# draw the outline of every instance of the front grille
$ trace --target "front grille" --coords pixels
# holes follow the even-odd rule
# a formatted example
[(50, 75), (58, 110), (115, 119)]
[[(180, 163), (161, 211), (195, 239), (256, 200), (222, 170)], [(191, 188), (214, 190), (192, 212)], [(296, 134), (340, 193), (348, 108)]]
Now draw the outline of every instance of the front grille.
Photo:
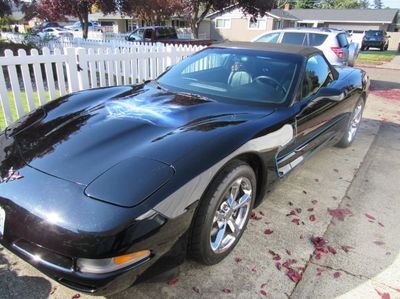
[(73, 259), (59, 254), (37, 245), (24, 240), (20, 240), (14, 243), (14, 247), (18, 250), (23, 254), (34, 260), (42, 261), (53, 266), (67, 270), (72, 270), (74, 265)]

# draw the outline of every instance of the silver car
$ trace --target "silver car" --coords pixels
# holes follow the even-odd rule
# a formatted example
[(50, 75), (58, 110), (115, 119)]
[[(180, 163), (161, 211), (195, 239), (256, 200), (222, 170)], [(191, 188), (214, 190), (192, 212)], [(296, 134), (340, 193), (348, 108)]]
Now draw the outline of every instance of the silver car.
[(353, 66), (357, 58), (359, 51), (359, 47), (357, 43), (349, 43), (348, 41), (346, 31), (328, 28), (291, 28), (289, 29), (274, 30), (256, 37), (252, 42), (282, 43), (287, 44), (292, 44), (308, 46), (313, 46), (323, 51), (326, 57), (332, 65), (346, 65)]

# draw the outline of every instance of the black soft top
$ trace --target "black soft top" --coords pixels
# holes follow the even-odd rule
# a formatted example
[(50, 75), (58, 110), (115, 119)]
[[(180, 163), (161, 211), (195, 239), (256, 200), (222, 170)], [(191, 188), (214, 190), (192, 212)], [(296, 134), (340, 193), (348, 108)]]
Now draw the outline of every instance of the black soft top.
[(317, 53), (319, 54), (323, 53), (319, 49), (312, 47), (284, 44), (269, 43), (257, 42), (223, 42), (219, 43), (211, 44), (211, 47), (222, 48), (233, 48), (255, 50), (285, 53), (304, 56), (307, 57)]

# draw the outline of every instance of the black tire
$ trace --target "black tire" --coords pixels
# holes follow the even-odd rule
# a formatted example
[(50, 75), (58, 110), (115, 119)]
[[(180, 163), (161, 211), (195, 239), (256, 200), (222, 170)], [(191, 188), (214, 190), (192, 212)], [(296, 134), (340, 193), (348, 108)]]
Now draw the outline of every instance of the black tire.
[[(192, 229), (189, 247), (189, 252), (191, 257), (202, 264), (211, 265), (216, 264), (225, 258), (231, 252), (238, 242), (246, 228), (252, 210), (254, 205), (256, 188), (256, 177), (252, 168), (244, 162), (239, 160), (234, 160), (227, 165), (214, 179), (205, 193), (200, 202), (192, 224)], [(230, 246), (222, 252), (215, 252), (212, 248), (211, 241), (212, 237), (211, 234), (215, 224), (214, 220), (216, 216), (217, 210), (221, 210), (221, 206), (225, 203), (225, 196), (231, 187), (240, 177), (244, 177), (251, 185), (252, 191), (249, 201), (249, 205), (247, 215), (242, 218), (243, 227), (239, 230), (235, 240)], [(228, 229), (228, 225), (224, 226)]]
[[(350, 146), (354, 141), (356, 137), (359, 127), (360, 123), (362, 119), (362, 114), (364, 110), (365, 106), (365, 101), (364, 97), (360, 97), (360, 98), (357, 102), (350, 117), (346, 126), (343, 132), (343, 135), (336, 145), (338, 147), (342, 148), (346, 148)], [(354, 133), (351, 132), (351, 127), (352, 129), (354, 119), (356, 115), (359, 105), (361, 105), (360, 117), (361, 117), (357, 124), (357, 126)], [(349, 137), (352, 136), (351, 138)]]

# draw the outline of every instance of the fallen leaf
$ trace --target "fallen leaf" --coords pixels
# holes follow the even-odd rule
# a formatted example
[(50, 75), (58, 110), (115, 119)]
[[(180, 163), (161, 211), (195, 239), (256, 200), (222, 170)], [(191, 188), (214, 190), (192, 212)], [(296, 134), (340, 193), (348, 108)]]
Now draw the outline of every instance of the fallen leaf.
[(380, 290), (375, 289), (375, 290), (382, 299), (390, 299), (391, 297), (389, 293), (383, 292), (378, 291)]
[(264, 290), (260, 290), (260, 294), (263, 296), (267, 296), (267, 292)]
[(302, 235), (300, 235), (300, 239), (304, 239), (304, 236)]
[(379, 246), (381, 246), (385, 244), (385, 242), (381, 241), (374, 241), (373, 243)]
[(316, 177), (315, 182), (319, 182), (319, 179), (317, 178)]
[(293, 206), (293, 204), (290, 200), (288, 203), (289, 206)]
[(263, 283), (261, 286), (262, 289), (266, 287), (267, 285), (267, 283)]
[(178, 281), (178, 279), (174, 278), (176, 279), (172, 279), (167, 282), (169, 286), (170, 285), (176, 285), (176, 284)]
[(314, 211), (314, 208), (308, 208), (307, 211), (310, 212)]
[(295, 210), (291, 210), (286, 216), (292, 216), (296, 215), (296, 211)]
[(264, 212), (263, 211), (259, 211), (259, 213), (261, 216), (265, 216)]
[(309, 219), (311, 222), (315, 222), (316, 220), (316, 216), (314, 215), (310, 215)]
[(331, 216), (338, 219), (338, 220), (343, 221), (344, 221), (345, 217), (348, 216), (353, 215), (352, 211), (351, 210), (347, 208), (343, 208), (331, 209), (328, 208), (328, 211)]
[(335, 272), (333, 275), (334, 278), (336, 279), (340, 277), (341, 275), (341, 273), (339, 272)]
[(303, 209), (299, 208), (294, 209), (296, 210), (296, 212), (300, 214), (302, 211), (302, 210)]
[(375, 217), (371, 215), (366, 213), (365, 216), (370, 219), (372, 220), (376, 220), (376, 218)]
[(296, 218), (295, 218), (291, 220), (291, 222), (296, 224), (299, 225), (300, 223), (300, 219)]
[(81, 297), (82, 296), (78, 293), (74, 294), (71, 298), (73, 299), (77, 299)]
[(242, 258), (238, 257), (236, 257), (235, 260), (236, 263), (240, 263), (242, 260)]
[(231, 293), (231, 289), (228, 288), (224, 288), (222, 291), (225, 293)]
[(281, 271), (282, 267), (281, 263), (279, 262), (278, 261), (275, 265), (278, 270)]
[(200, 292), (199, 288), (195, 287), (192, 288), (192, 289), (194, 292), (199, 294)]
[(321, 276), (321, 274), (326, 270), (324, 268), (320, 267), (318, 268), (317, 269), (317, 274), (315, 275), (320, 276)]
[(264, 232), (264, 234), (269, 235), (271, 235), (273, 232), (274, 231), (270, 229), (266, 229)]
[(337, 253), (336, 249), (330, 246), (327, 247), (327, 248), (329, 252), (335, 255), (336, 253), (337, 255)]
[(384, 224), (383, 224), (380, 222), (378, 222), (378, 225), (382, 226), (380, 227), (385, 227)]
[(287, 273), (287, 275), (292, 281), (296, 283), (300, 281), (301, 279), (301, 274), (297, 271), (293, 269), (289, 269)]
[(290, 251), (286, 249), (286, 253), (290, 256), (292, 255), (291, 251)]
[(311, 203), (315, 205), (316, 204), (319, 202), (316, 200), (312, 200)]
[(306, 194), (307, 194), (307, 191), (303, 190), (303, 193)]
[(347, 245), (343, 245), (342, 244), (341, 249), (347, 253), (352, 249), (355, 249), (352, 247)]
[(251, 214), (250, 218), (254, 220), (258, 220), (262, 219), (262, 217), (257, 215), (254, 211), (251, 213)]

